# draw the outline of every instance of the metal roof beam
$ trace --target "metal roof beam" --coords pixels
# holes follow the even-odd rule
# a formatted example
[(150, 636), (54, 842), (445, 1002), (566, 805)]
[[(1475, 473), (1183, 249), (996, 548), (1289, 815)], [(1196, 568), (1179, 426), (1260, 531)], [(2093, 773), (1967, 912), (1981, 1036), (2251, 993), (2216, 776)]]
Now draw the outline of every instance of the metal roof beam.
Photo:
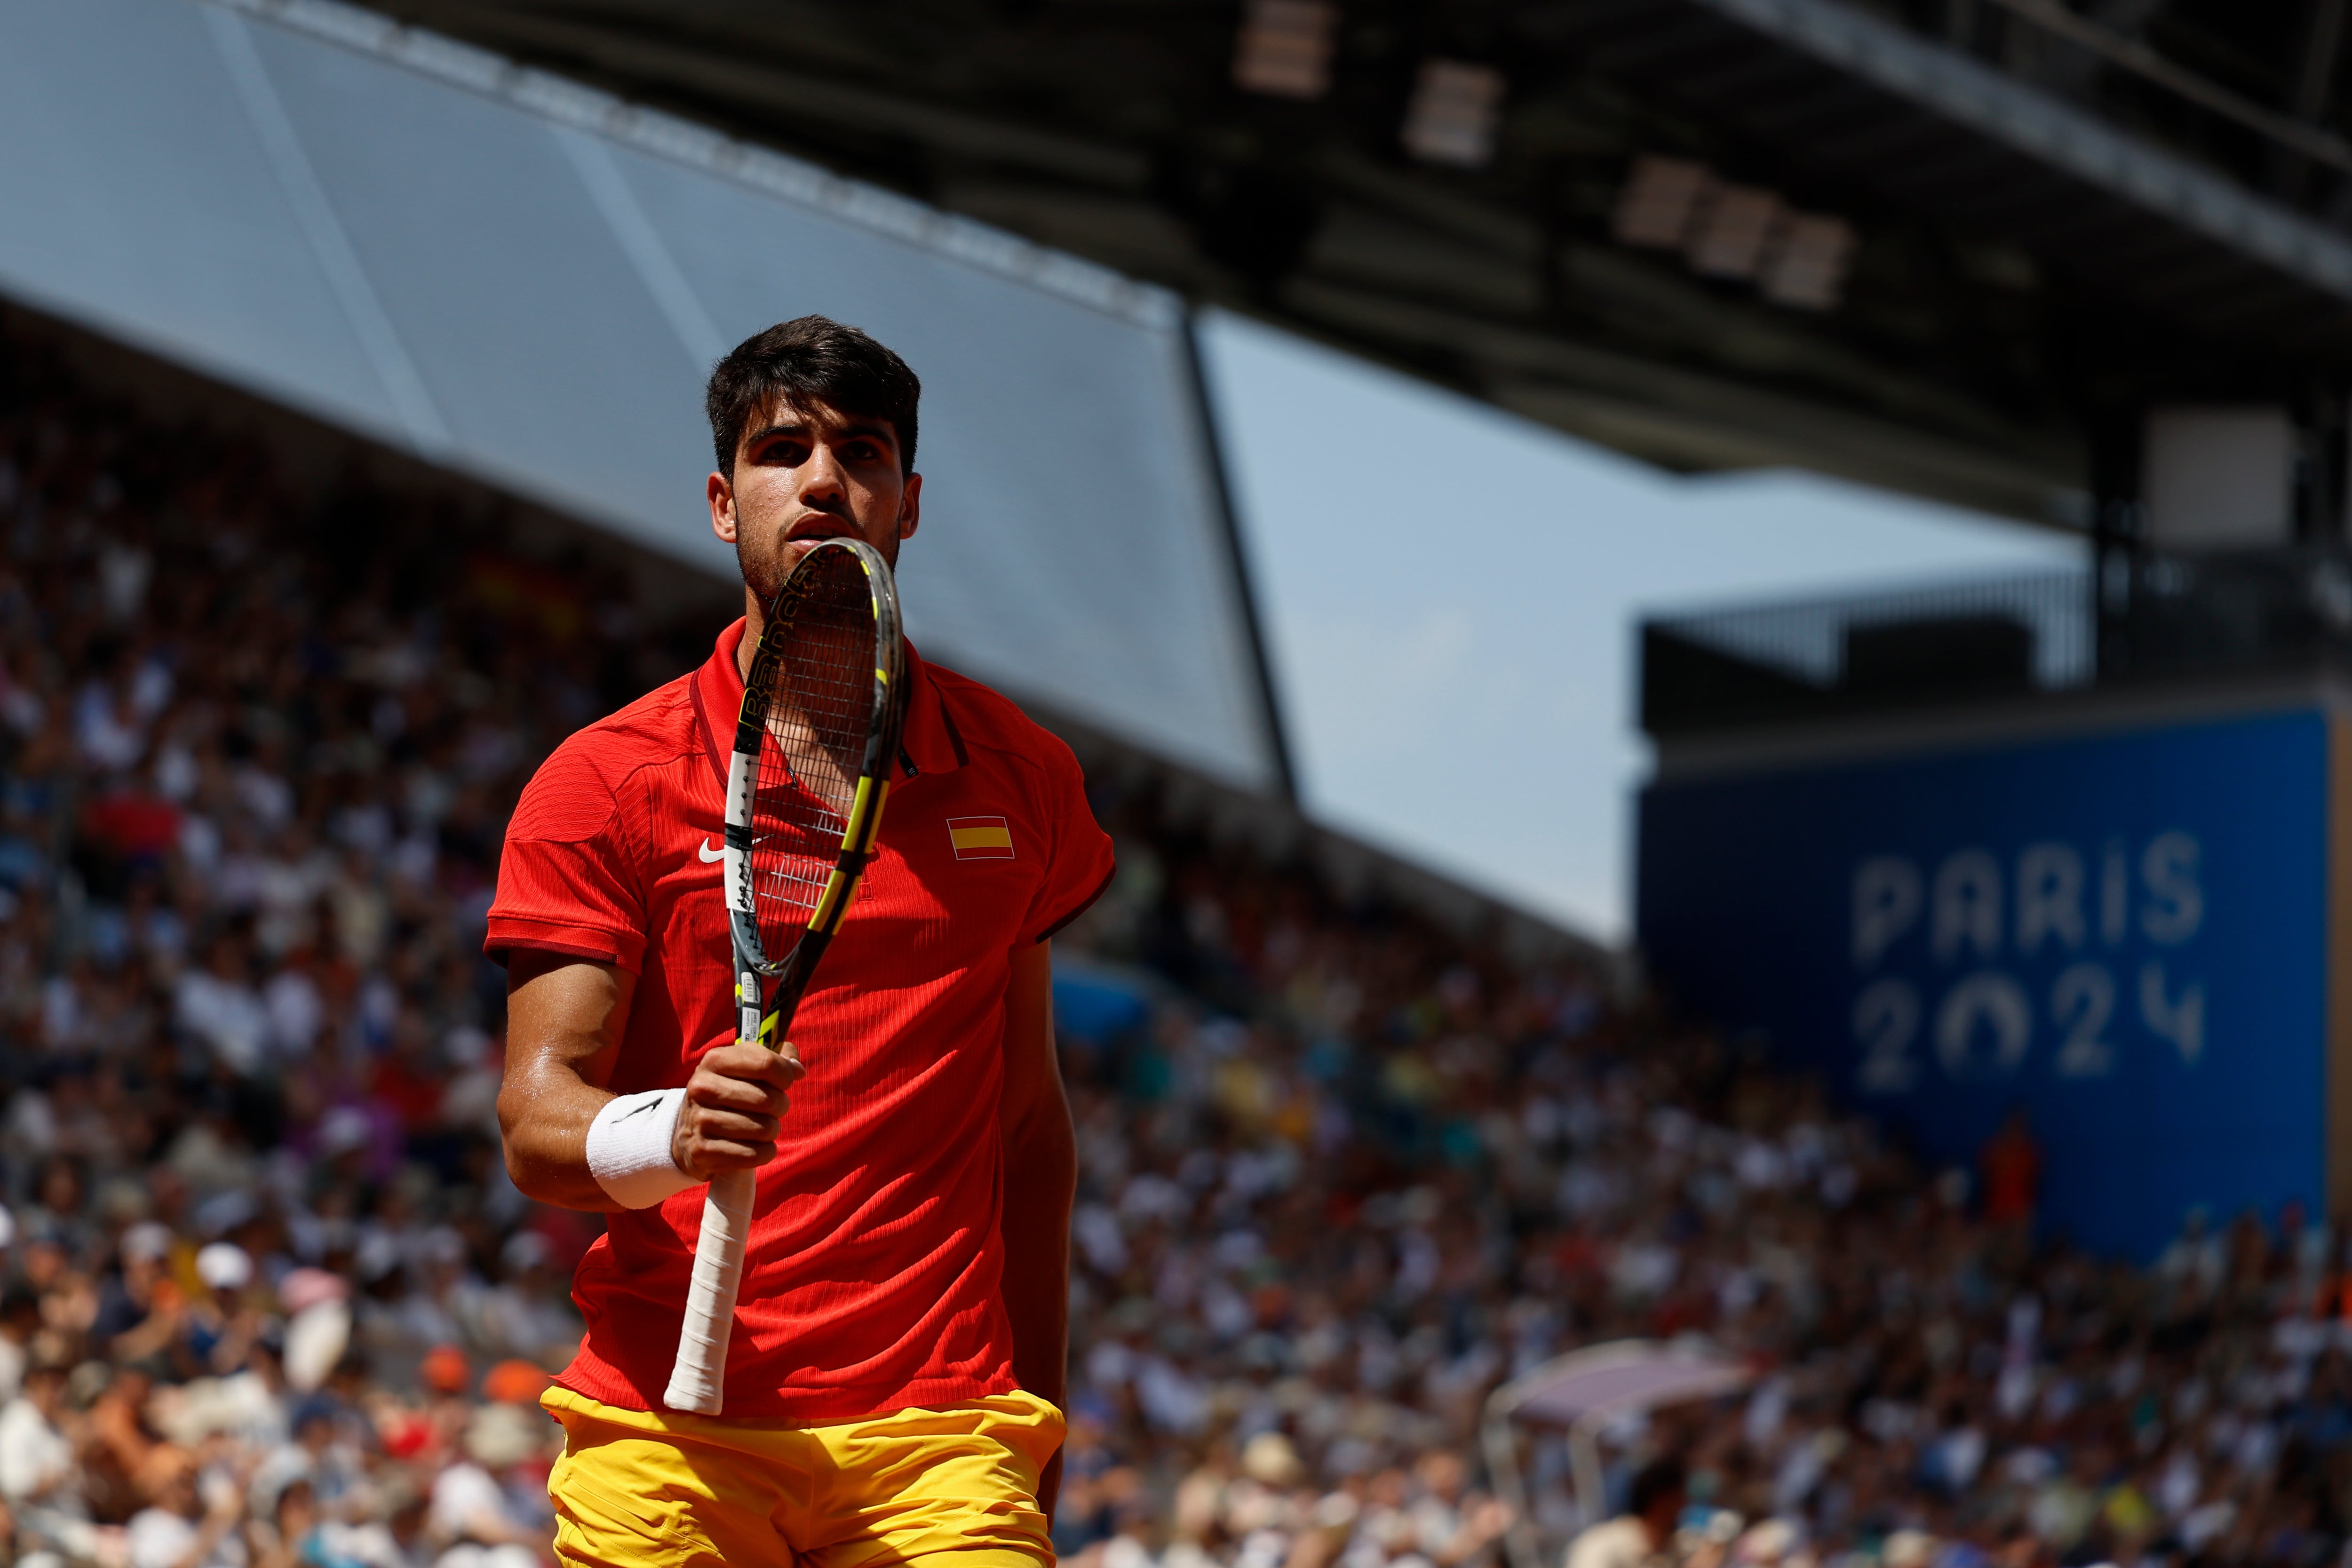
[(1967, 58), (1833, 0), (1693, 0), (1810, 57), (1865, 79), (1937, 115), (2183, 227), (2210, 237), (2345, 301), (2352, 302), (2352, 242), (2263, 197)]

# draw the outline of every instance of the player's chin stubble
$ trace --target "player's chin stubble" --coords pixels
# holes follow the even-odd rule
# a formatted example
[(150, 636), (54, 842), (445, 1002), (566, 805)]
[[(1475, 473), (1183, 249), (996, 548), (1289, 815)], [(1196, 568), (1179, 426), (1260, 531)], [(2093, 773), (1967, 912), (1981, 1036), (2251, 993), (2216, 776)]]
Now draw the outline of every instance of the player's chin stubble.
[[(740, 529), (735, 546), (741, 580), (763, 604), (772, 600), (789, 574), (786, 558), (787, 540), (780, 533), (769, 536), (772, 542), (767, 549), (756, 554), (743, 531)], [(888, 534), (877, 547), (887, 564), (895, 574), (900, 540)]]
[(740, 531), (736, 545), (740, 574), (745, 584), (763, 605), (772, 602), (785, 578), (782, 537), (777, 537), (772, 549), (755, 556)]

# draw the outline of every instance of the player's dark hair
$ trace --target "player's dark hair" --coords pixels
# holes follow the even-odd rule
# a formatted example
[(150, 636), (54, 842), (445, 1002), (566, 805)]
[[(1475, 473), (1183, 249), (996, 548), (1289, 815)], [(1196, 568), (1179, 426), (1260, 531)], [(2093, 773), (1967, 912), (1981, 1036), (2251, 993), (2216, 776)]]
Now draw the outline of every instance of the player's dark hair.
[(713, 367), (705, 395), (719, 469), (732, 478), (738, 447), (748, 423), (773, 402), (820, 403), (847, 416), (887, 422), (897, 432), (903, 473), (913, 472), (920, 380), (897, 353), (860, 330), (815, 314), (775, 324), (741, 342)]

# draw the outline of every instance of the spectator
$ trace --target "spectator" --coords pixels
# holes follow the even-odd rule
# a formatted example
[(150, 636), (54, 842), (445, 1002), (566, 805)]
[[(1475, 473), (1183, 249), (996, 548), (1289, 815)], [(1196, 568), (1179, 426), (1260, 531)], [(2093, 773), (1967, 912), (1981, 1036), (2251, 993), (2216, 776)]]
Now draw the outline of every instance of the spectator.
[[(22, 1388), (32, 1342), (40, 1327), (40, 1299), (20, 1287), (0, 1287), (0, 1408), (15, 1399)], [(0, 1278), (5, 1278), (5, 1268), (0, 1268)]]
[(1984, 1183), (1983, 1216), (1986, 1224), (1998, 1229), (2030, 1225), (2035, 1207), (2043, 1160), (2042, 1150), (2032, 1135), (2029, 1114), (2022, 1106), (2012, 1109), (2000, 1129), (1985, 1144), (1979, 1157)]
[[(444, 1544), (438, 1568), (536, 1568), (535, 1546), (548, 1539), (543, 1470), (526, 1468), (548, 1447), (544, 1420), (511, 1404), (492, 1404), (477, 1411), (464, 1434), (464, 1459), (443, 1469), (434, 1484), (426, 1521), (427, 1535)], [(534, 1486), (539, 1501), (535, 1507), (530, 1500)]]
[(59, 1425), (64, 1409), (66, 1368), (55, 1363), (37, 1361), (26, 1373), (21, 1392), (0, 1413), (0, 1497), (19, 1507), (28, 1503), (71, 1506), (65, 1500), (74, 1478), (74, 1449)]
[(1586, 1529), (1572, 1544), (1568, 1556), (1568, 1568), (1636, 1568), (1663, 1560), (1685, 1510), (1687, 1479), (1681, 1460), (1670, 1457), (1652, 1460), (1633, 1478), (1626, 1513)]
[(127, 1532), (128, 1568), (247, 1568), (247, 1542), (238, 1528), (242, 1518), (238, 1486), (226, 1476), (214, 1477), (208, 1488), (201, 1485), (195, 1458), (180, 1449), (163, 1450), (151, 1468), (149, 1486), (155, 1501), (131, 1518)]

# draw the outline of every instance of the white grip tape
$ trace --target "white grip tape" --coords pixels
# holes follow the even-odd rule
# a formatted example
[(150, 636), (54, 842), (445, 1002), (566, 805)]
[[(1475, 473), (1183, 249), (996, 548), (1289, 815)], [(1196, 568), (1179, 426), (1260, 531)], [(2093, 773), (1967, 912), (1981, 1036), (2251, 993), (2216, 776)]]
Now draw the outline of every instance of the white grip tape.
[(724, 1371), (756, 1187), (755, 1171), (725, 1172), (710, 1180), (673, 1373), (663, 1400), (671, 1410), (714, 1415), (721, 1412)]
[(651, 1206), (697, 1184), (693, 1177), (679, 1170), (674, 1162), (673, 1141), (677, 1119), (686, 1098), (683, 1087), (617, 1096), (601, 1108), (586, 1136), (585, 1157), (591, 1173), (606, 1194), (622, 1210), (636, 1210)]

